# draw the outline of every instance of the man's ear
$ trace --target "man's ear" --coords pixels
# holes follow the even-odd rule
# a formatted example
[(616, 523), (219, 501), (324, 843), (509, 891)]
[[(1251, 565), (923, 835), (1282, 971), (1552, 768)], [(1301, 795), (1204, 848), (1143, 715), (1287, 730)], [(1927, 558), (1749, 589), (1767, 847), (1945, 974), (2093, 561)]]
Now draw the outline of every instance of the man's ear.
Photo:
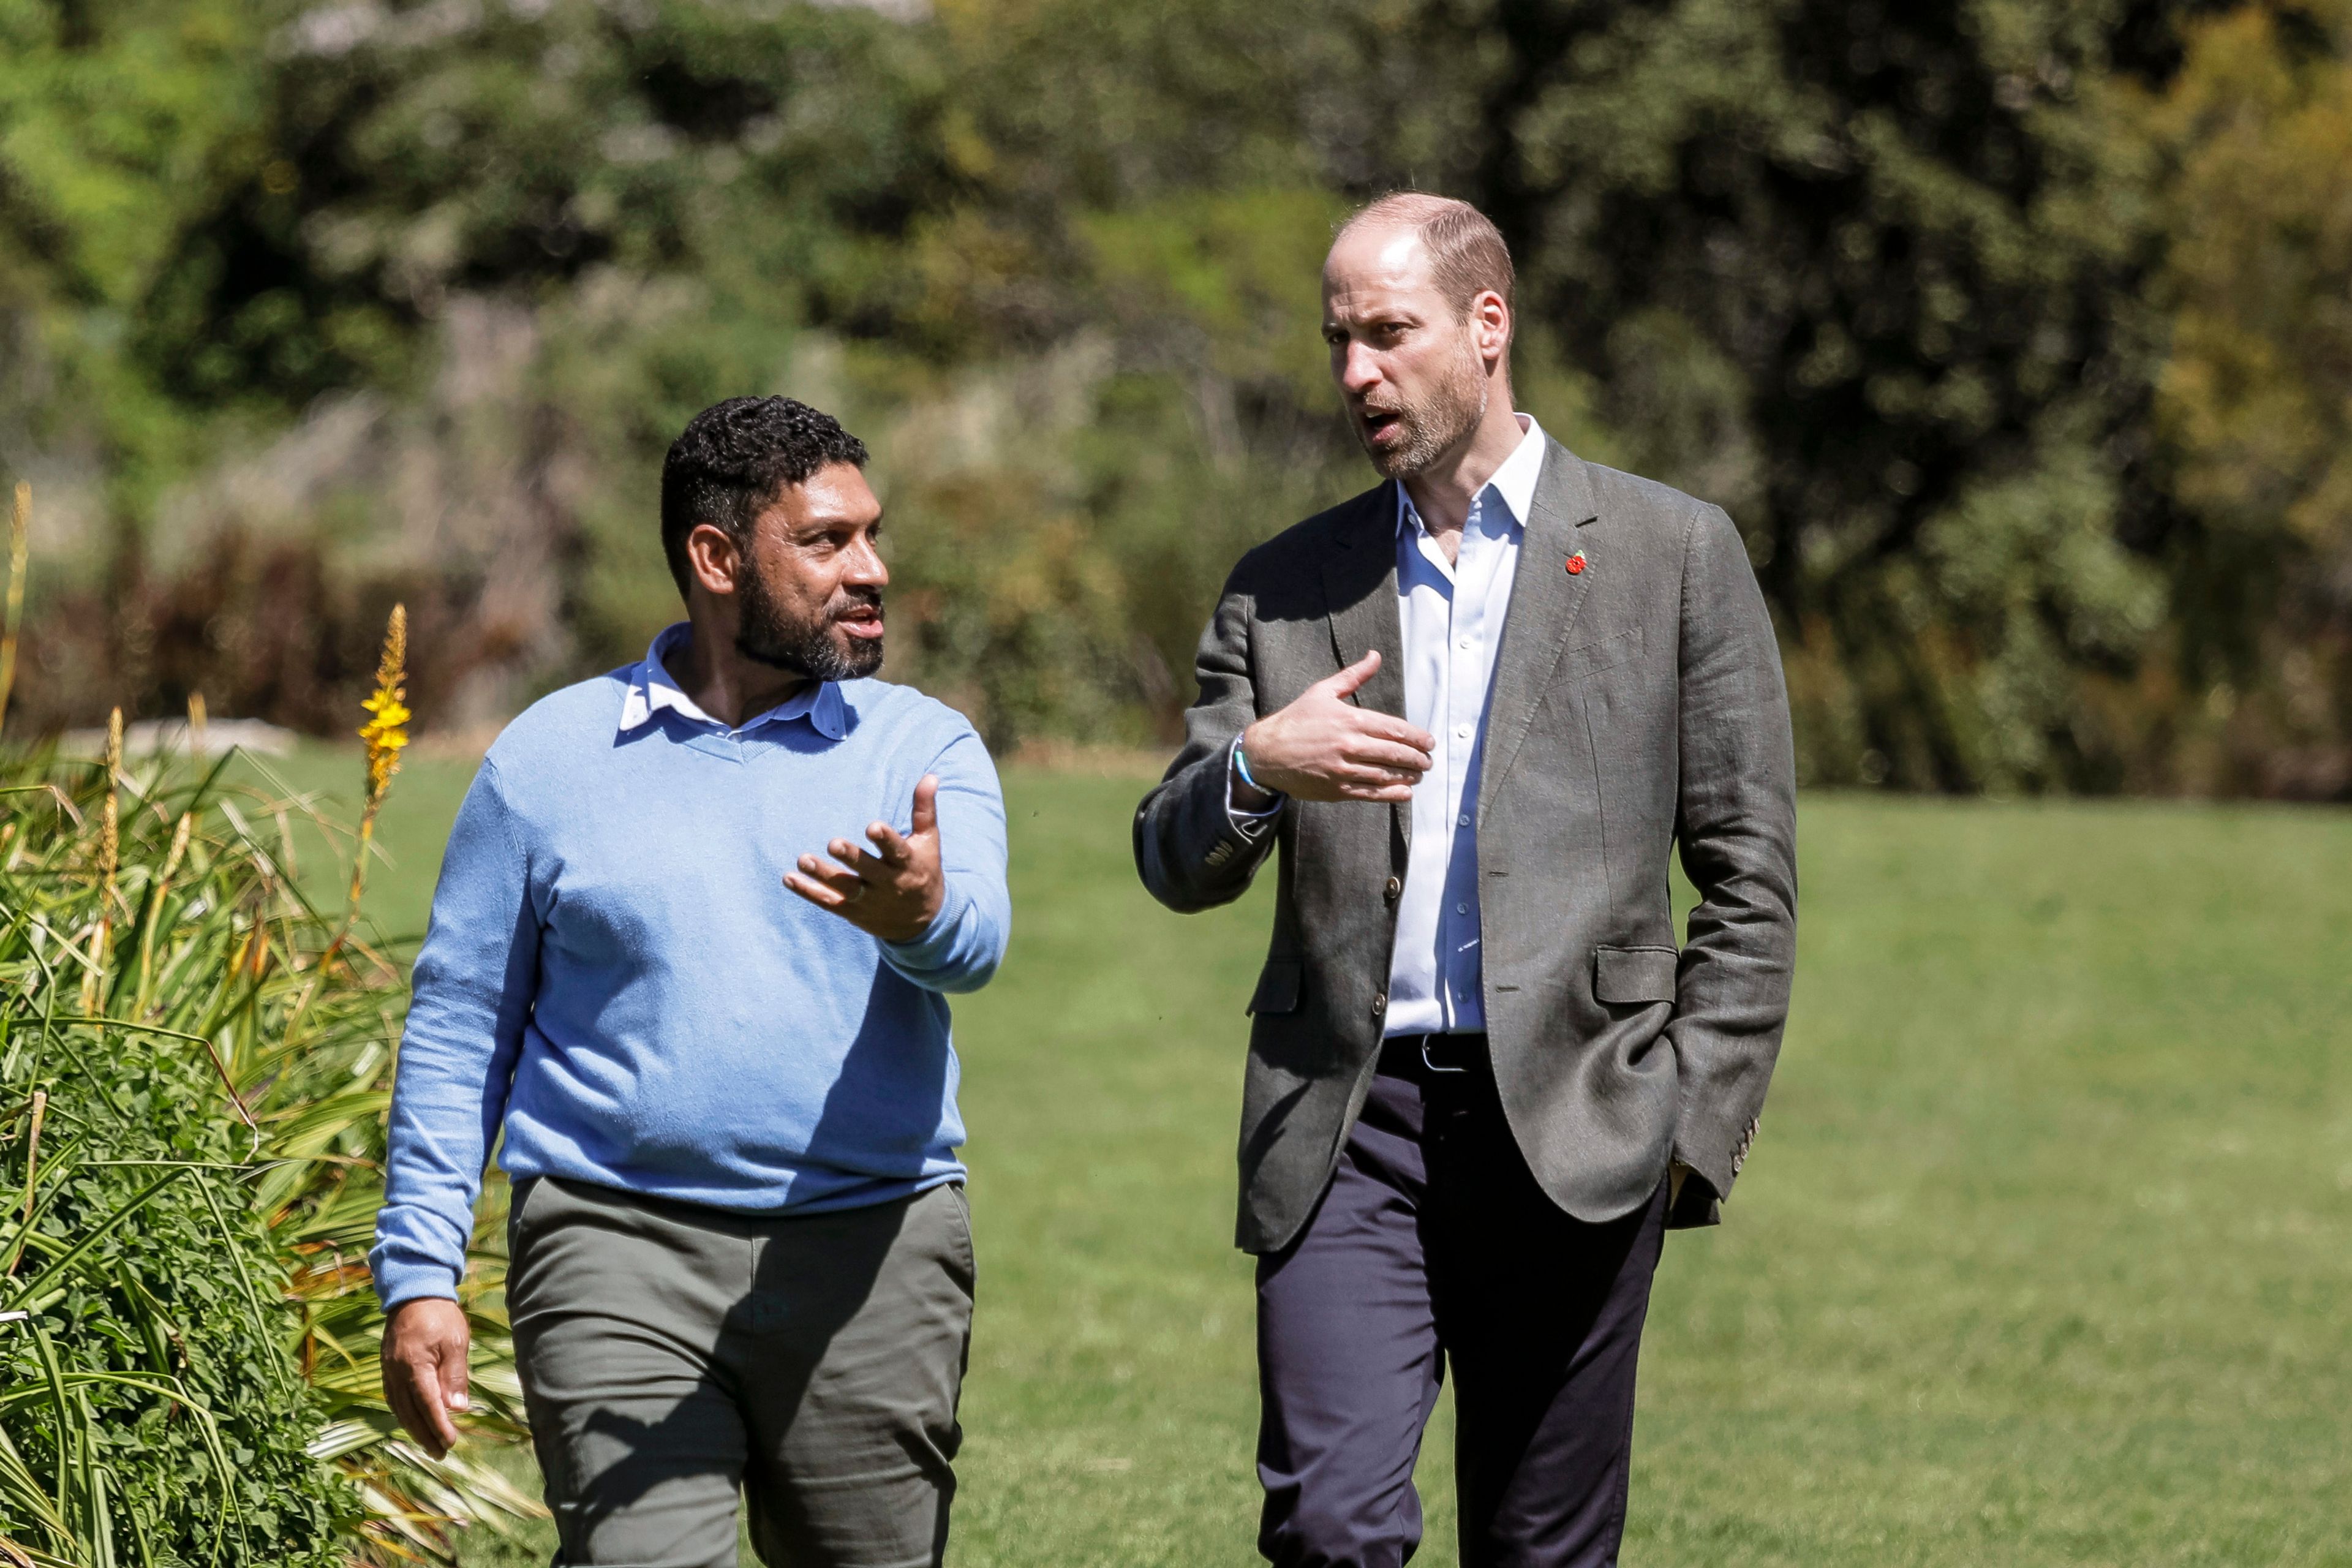
[(1513, 334), (1511, 310), (1497, 290), (1488, 289), (1481, 292), (1473, 302), (1471, 313), (1480, 342), (1483, 355), (1491, 363), (1507, 363)]
[(690, 574), (707, 592), (720, 595), (730, 595), (735, 592), (736, 577), (741, 564), (741, 553), (735, 542), (725, 531), (709, 522), (696, 525), (686, 537), (685, 544)]

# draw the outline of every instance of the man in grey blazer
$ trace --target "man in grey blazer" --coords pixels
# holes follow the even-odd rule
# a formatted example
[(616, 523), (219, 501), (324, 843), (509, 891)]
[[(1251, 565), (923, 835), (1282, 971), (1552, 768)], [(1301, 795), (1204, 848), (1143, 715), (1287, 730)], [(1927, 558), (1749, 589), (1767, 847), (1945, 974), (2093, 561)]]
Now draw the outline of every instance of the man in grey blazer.
[[(1623, 1528), (1638, 1341), (1664, 1228), (1713, 1223), (1753, 1140), (1788, 1007), (1794, 942), (1793, 763), (1785, 690), (1770, 622), (1736, 530), (1721, 509), (1576, 458), (1512, 407), (1512, 264), (1495, 226), (1467, 205), (1409, 192), (1374, 202), (1339, 231), (1323, 271), (1324, 331), (1351, 423), (1385, 482), (1252, 550), (1234, 570), (1202, 641), (1186, 745), (1135, 819), (1138, 868), (1157, 898), (1186, 912), (1230, 902), (1278, 855), (1274, 933), (1255, 995), (1240, 1143), (1239, 1246), (1258, 1256), (1263, 1553), (1277, 1564), (1399, 1565), (1422, 1535), (1412, 1470), (1446, 1365), (1456, 1379), (1462, 1563), (1473, 1568), (1611, 1564)], [(1673, 847), (1700, 897), (1679, 950), (1667, 890)]]

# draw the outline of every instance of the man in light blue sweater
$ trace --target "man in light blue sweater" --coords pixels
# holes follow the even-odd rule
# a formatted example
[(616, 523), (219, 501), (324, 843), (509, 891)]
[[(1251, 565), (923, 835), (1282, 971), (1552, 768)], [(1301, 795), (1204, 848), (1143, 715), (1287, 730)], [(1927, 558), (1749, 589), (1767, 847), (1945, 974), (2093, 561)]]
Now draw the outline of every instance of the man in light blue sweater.
[(697, 416), (669, 451), (662, 477), (662, 538), (688, 612), (635, 665), (558, 691), (528, 710), (491, 746), (454, 826), (418, 965), (392, 1105), (386, 1195), (370, 1262), (386, 1311), (385, 1389), (404, 1427), (436, 1456), (456, 1440), (450, 1413), (466, 1408), (467, 1327), (457, 1301), (484, 1163), (495, 1141), (514, 1186), (508, 1293), (527, 1405), (562, 1542), (557, 1563), (706, 1568), (735, 1563), (739, 1489), (763, 1561), (819, 1568), (897, 1568), (942, 1560), (971, 1303), (972, 1261), (947, 994), (978, 988), (1001, 962), (1009, 929), (1003, 811), (992, 762), (964, 719), (914, 690), (869, 679), (883, 657), (881, 509), (864, 477), (865, 447), (824, 414), (782, 397), (731, 399)]

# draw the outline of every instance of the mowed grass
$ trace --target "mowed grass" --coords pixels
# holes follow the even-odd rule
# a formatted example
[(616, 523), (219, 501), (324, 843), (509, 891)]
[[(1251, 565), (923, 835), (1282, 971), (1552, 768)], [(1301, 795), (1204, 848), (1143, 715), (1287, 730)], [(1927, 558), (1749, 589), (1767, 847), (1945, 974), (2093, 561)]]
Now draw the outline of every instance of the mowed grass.
[[(1969, 804), (1814, 796), (1803, 805), (1801, 956), (1795, 1009), (1763, 1131), (1723, 1228), (1670, 1239), (1649, 1321), (1625, 1562), (1646, 1565), (2352, 1564), (2352, 1307), (2351, 813), (2167, 805)], [(962, 1567), (1224, 1565), (1253, 1561), (1255, 1383), (1248, 1265), (1229, 1248), (1244, 1001), (1266, 937), (1266, 893), (1205, 918), (1167, 914), (1135, 885), (1127, 842), (1140, 778), (1011, 772), (1016, 938), (997, 983), (956, 1005), (982, 1275), (952, 1561)], [(372, 902), (394, 929), (420, 929), (440, 839), (471, 766), (422, 760), (396, 784)], [(1422, 1466), (1432, 1530), (1420, 1563), (1454, 1563), (1444, 1414)], [(350, 756), (311, 752), (284, 765), (294, 783), (349, 792)]]

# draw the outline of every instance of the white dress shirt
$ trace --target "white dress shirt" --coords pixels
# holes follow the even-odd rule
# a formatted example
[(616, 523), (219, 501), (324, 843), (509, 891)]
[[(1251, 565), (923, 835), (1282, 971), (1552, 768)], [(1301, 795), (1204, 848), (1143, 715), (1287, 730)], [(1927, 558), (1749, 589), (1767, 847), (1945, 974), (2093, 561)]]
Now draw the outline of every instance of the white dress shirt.
[[(1449, 563), (1401, 483), (1397, 485), (1396, 541), (1405, 718), (1438, 742), (1432, 766), (1413, 789), (1408, 864), (1401, 896), (1384, 1019), (1386, 1036), (1481, 1032), (1484, 1028), (1475, 805), (1491, 675), (1502, 637), (1527, 517), (1544, 462), (1548, 439), (1533, 417), (1521, 412), (1522, 440), (1472, 501), (1454, 561)], [(1237, 829), (1254, 839), (1272, 826), (1285, 802), (1252, 813), (1234, 803), (1230, 765), (1226, 808)]]
[(1472, 501), (1454, 562), (1449, 563), (1401, 483), (1398, 487), (1398, 584), (1406, 720), (1437, 740), (1432, 766), (1413, 789), (1408, 864), (1399, 907), (1384, 1023), (1386, 1036), (1477, 1032), (1485, 1028), (1475, 814), (1490, 681), (1503, 634), (1528, 511), (1544, 461), (1548, 438), (1531, 417), (1521, 413), (1522, 440)]

